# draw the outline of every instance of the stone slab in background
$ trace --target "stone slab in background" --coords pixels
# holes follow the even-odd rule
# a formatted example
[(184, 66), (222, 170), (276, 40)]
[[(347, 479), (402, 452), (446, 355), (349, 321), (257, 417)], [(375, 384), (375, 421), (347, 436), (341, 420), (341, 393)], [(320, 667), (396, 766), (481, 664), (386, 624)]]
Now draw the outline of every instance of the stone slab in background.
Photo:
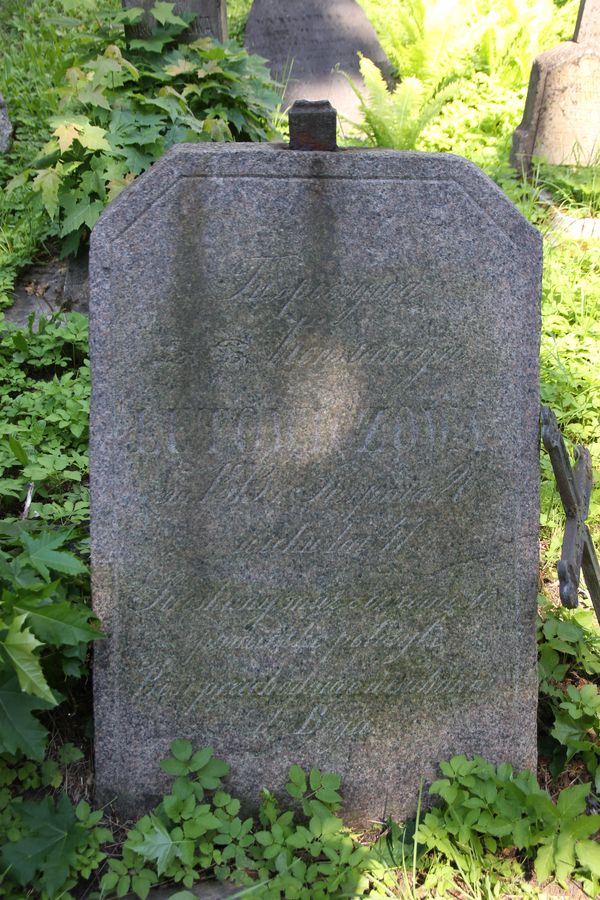
[[(222, 41), (227, 40), (227, 7), (226, 0), (175, 0), (174, 11), (177, 15), (183, 12), (194, 13), (195, 18), (190, 26), (188, 36), (189, 40), (194, 40), (199, 37), (210, 36)], [(155, 20), (148, 11), (141, 25), (127, 27), (127, 32), (130, 37), (147, 37), (151, 32)], [(155, 0), (122, 0), (122, 4), (125, 8), (142, 7), (146, 10), (150, 10), (154, 4)]]
[(600, 47), (600, 0), (581, 0), (573, 41), (594, 44)]
[(291, 762), (338, 772), (345, 778), (346, 816), (354, 824), (414, 813), (420, 782), (435, 777), (437, 762), (459, 752), (535, 766), (537, 685), (535, 632), (539, 508), (538, 491), (541, 238), (506, 198), (474, 165), (451, 155), (382, 151), (296, 152), (271, 145), (178, 145), (112, 203), (93, 231), (91, 265), (91, 345), (93, 376), (91, 426), (93, 603), (107, 637), (95, 651), (96, 766), (98, 797), (134, 814), (154, 803), (167, 782), (157, 766), (174, 737), (189, 737), (197, 747), (209, 744), (232, 765), (231, 790), (253, 806), (264, 786), (281, 792)]
[(289, 106), (296, 100), (329, 100), (340, 113), (354, 120), (360, 115), (358, 98), (343, 73), (335, 70), (338, 66), (364, 90), (364, 85), (360, 76), (358, 53), (370, 58), (387, 74), (391, 71), (391, 66), (366, 15), (355, 0), (335, 0), (326, 4), (319, 0), (255, 0), (246, 25), (245, 40), (247, 49), (268, 59), (273, 78), (287, 85), (284, 106)]
[(89, 306), (88, 262), (87, 249), (84, 249), (78, 257), (67, 260), (53, 259), (29, 267), (21, 273), (15, 285), (12, 306), (4, 311), (6, 320), (20, 327), (25, 327), (30, 316), (34, 314), (36, 322), (39, 318), (50, 318), (60, 312), (72, 311), (87, 314)]
[(0, 94), (0, 154), (4, 154), (10, 151), (13, 142), (14, 130), (13, 126), (9, 118), (7, 106), (2, 94)]
[(597, 0), (582, 0), (574, 38), (538, 56), (533, 64), (523, 118), (513, 136), (511, 163), (519, 170), (529, 172), (533, 157), (555, 165), (593, 166), (600, 162), (600, 4)]

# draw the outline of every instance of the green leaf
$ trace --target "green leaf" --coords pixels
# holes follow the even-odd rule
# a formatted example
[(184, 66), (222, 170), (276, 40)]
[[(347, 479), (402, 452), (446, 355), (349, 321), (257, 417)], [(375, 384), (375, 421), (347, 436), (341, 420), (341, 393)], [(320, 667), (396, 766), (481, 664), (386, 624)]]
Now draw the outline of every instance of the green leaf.
[(167, 774), (177, 776), (182, 776), (188, 773), (188, 766), (179, 760), (169, 758), (160, 761), (160, 768)]
[(600, 844), (594, 841), (587, 840), (576, 843), (576, 851), (577, 857), (581, 865), (588, 869), (594, 877), (600, 877)]
[(51, 531), (42, 532), (37, 538), (22, 531), (21, 540), (25, 551), (16, 558), (23, 563), (31, 565), (46, 581), (50, 580), (49, 569), (63, 574), (76, 575), (87, 573), (87, 569), (80, 560), (70, 553), (65, 551), (58, 551), (53, 548), (64, 545), (65, 539), (64, 531), (54, 536)]
[(27, 614), (16, 616), (9, 626), (7, 635), (1, 645), (4, 653), (9, 659), (16, 672), (21, 689), (26, 693), (35, 695), (52, 705), (56, 705), (57, 703), (43, 673), (39, 659), (33, 652), (42, 645), (28, 628), (23, 627), (27, 617)]
[(73, 646), (102, 638), (102, 633), (87, 622), (93, 615), (90, 609), (67, 601), (51, 604), (37, 604), (32, 600), (19, 599), (18, 603), (13, 609), (18, 613), (26, 613), (28, 617), (28, 623), (39, 638), (45, 642), (57, 646)]
[(151, 825), (151, 830), (145, 833), (143, 842), (135, 847), (135, 852), (156, 864), (158, 876), (162, 875), (176, 856), (176, 852), (175, 845), (169, 833), (163, 824), (154, 815), (150, 815)]
[(62, 179), (58, 169), (46, 169), (39, 171), (32, 183), (33, 190), (41, 193), (43, 205), (50, 219), (54, 219), (59, 208), (58, 198), (59, 190), (62, 183)]
[(158, 22), (163, 25), (170, 24), (179, 25), (186, 29), (188, 23), (174, 13), (174, 3), (164, 2), (160, 0), (151, 7), (151, 13)]
[(342, 799), (339, 793), (334, 790), (326, 788), (319, 788), (315, 794), (316, 798), (324, 803), (331, 804), (335, 804), (341, 802)]
[(170, 750), (175, 759), (185, 762), (189, 761), (192, 755), (192, 749), (193, 751), (192, 743), (188, 740), (181, 739), (173, 741), (170, 747)]
[(558, 798), (557, 805), (557, 810), (561, 817), (568, 818), (573, 818), (585, 812), (587, 798), (589, 794), (590, 788), (588, 784), (581, 784), (562, 790)]
[(62, 794), (56, 806), (50, 797), (45, 797), (41, 802), (27, 801), (21, 805), (21, 815), (28, 835), (17, 842), (5, 844), (1, 852), (4, 864), (11, 866), (11, 870), (21, 885), (25, 885), (33, 881), (36, 872), (41, 872), (41, 883), (52, 897), (63, 886), (68, 876), (73, 854), (86, 836), (86, 830), (77, 822), (73, 808), (67, 796)]
[(203, 768), (209, 762), (213, 755), (213, 749), (210, 747), (206, 747), (193, 754), (189, 767), (190, 771), (196, 772)]
[(139, 875), (133, 875), (131, 885), (133, 890), (141, 900), (146, 900), (150, 892), (152, 885), (152, 881)]
[(12, 754), (22, 752), (29, 758), (39, 761), (43, 759), (46, 745), (47, 731), (31, 713), (35, 710), (45, 710), (56, 704), (22, 694), (17, 678), (13, 674), (0, 672), (0, 751)]
[(542, 884), (551, 877), (555, 867), (554, 852), (552, 844), (542, 846), (538, 852), (535, 861), (535, 869), (538, 880)]
[(289, 777), (291, 782), (299, 788), (300, 793), (304, 793), (307, 788), (306, 775), (303, 769), (298, 765), (293, 764), (289, 770)]
[(24, 466), (29, 465), (29, 459), (25, 450), (21, 444), (13, 435), (9, 435), (8, 439), (9, 445), (13, 453), (20, 463)]
[(64, 204), (64, 217), (61, 224), (60, 233), (63, 237), (78, 230), (85, 225), (91, 230), (101, 214), (104, 208), (104, 203), (98, 199), (91, 201), (87, 198), (78, 201), (72, 197), (68, 197)]

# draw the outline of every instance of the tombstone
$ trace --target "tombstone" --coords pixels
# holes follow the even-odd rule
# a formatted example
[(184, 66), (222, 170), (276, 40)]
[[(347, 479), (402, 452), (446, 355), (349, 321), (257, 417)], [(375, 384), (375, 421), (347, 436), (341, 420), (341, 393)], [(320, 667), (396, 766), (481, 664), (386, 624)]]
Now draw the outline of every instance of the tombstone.
[(176, 736), (209, 746), (232, 765), (231, 789), (254, 807), (264, 786), (281, 793), (291, 763), (338, 772), (344, 777), (345, 816), (355, 826), (414, 813), (421, 779), (432, 780), (439, 761), (457, 753), (478, 754), (519, 767), (535, 766), (537, 685), (535, 627), (538, 566), (540, 237), (496, 186), (470, 162), (451, 155), (369, 150), (293, 151), (276, 144), (197, 144), (176, 146), (109, 206), (92, 233), (91, 272), (93, 598), (105, 634), (95, 660), (96, 775), (99, 802), (114, 800), (127, 816), (148, 808), (166, 785), (157, 765)]
[(12, 146), (14, 133), (14, 129), (9, 118), (7, 107), (2, 94), (0, 94), (0, 154), (4, 154), (9, 152)]
[[(193, 13), (195, 17), (186, 34), (188, 40), (194, 40), (200, 37), (211, 36), (220, 41), (227, 41), (227, 9), (226, 0), (175, 0), (174, 11), (177, 15), (183, 12)], [(153, 7), (155, 0), (122, 0), (123, 8), (142, 7), (146, 10), (144, 18), (140, 24), (127, 27), (128, 38), (144, 38), (150, 35), (155, 24), (154, 18), (149, 11)]]
[(365, 13), (355, 0), (337, 0), (326, 5), (319, 0), (306, 0), (302, 3), (292, 0), (255, 0), (246, 25), (245, 42), (248, 50), (267, 59), (274, 79), (286, 86), (284, 106), (290, 106), (296, 99), (329, 100), (338, 112), (354, 120), (360, 116), (360, 104), (355, 92), (343, 73), (347, 74), (364, 93), (365, 88), (359, 70), (359, 52), (374, 61), (387, 76), (392, 68)]
[(600, 0), (581, 0), (573, 41), (580, 43), (587, 43), (600, 46)]
[(593, 166), (600, 161), (600, 3), (596, 0), (582, 0), (574, 38), (538, 56), (533, 63), (523, 119), (514, 134), (510, 162), (523, 172), (529, 171), (533, 156), (553, 165)]

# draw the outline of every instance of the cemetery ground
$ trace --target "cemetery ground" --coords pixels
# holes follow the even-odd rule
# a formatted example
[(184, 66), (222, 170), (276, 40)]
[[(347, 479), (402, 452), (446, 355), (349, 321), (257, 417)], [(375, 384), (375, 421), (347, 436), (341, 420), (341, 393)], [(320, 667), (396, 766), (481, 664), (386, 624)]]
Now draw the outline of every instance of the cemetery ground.
[[(175, 781), (158, 809), (136, 823), (118, 821), (109, 809), (94, 811), (93, 789), (90, 663), (92, 643), (102, 639), (89, 607), (88, 407), (90, 382), (86, 316), (69, 311), (47, 321), (43, 316), (21, 328), (0, 324), (0, 389), (2, 396), (0, 451), (0, 897), (148, 897), (151, 887), (164, 883), (179, 900), (210, 876), (235, 884), (241, 897), (441, 897), (598, 896), (600, 889), (600, 629), (583, 588), (577, 611), (559, 607), (555, 563), (560, 554), (564, 517), (547, 455), (541, 452), (539, 643), (539, 766), (536, 775), (461, 757), (441, 763), (440, 780), (429, 788), (438, 803), (409, 823), (386, 822), (365, 836), (352, 833), (339, 817), (344, 788), (336, 774), (292, 767), (282, 805), (282, 785), (269, 785), (256, 820), (241, 817), (235, 794), (236, 772), (221, 786), (229, 769), (206, 749), (178, 741), (162, 767)], [(225, 52), (206, 41), (197, 50), (174, 50), (181, 28), (168, 3), (158, 5), (165, 36), (163, 54), (125, 46), (117, 2), (66, 0), (3, 0), (0, 10), (0, 87), (16, 130), (14, 148), (0, 162), (0, 306), (8, 312), (15, 295), (46, 298), (61, 277), (66, 258), (84, 244), (103, 206), (172, 143), (187, 140), (268, 140), (275, 135), (277, 96), (263, 68), (232, 43)], [(600, 464), (600, 242), (573, 240), (550, 228), (543, 192), (572, 217), (600, 215), (598, 173), (540, 166), (531, 182), (520, 179), (508, 164), (511, 135), (521, 119), (532, 56), (572, 34), (578, 3), (456, 3), (451, 20), (443, 3), (412, 5), (399, 0), (365, 0), (363, 4), (403, 82), (392, 95), (366, 60), (362, 67), (367, 89), (364, 130), (350, 139), (397, 149), (452, 151), (475, 161), (544, 235), (543, 325), (541, 355), (541, 400), (555, 411), (570, 448), (579, 442), (589, 447), (596, 473)], [(198, 66), (215, 85), (183, 111), (170, 89), (194, 97)], [(230, 33), (240, 39), (250, 2), (230, 2)], [(600, 542), (600, 492), (595, 488), (588, 521), (597, 546)], [(111, 109), (121, 109), (121, 142), (106, 139)], [(150, 115), (139, 95), (157, 100)]]

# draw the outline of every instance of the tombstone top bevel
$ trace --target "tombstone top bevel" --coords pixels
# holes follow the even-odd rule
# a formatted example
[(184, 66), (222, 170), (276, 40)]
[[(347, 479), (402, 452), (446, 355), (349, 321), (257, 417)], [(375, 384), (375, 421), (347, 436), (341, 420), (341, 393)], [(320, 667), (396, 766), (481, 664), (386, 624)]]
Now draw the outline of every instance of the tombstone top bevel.
[(311, 101), (305, 100), (296, 100), (289, 112), (290, 149), (295, 150), (322, 151), (337, 151), (336, 131), (337, 127), (337, 111), (328, 100)]

